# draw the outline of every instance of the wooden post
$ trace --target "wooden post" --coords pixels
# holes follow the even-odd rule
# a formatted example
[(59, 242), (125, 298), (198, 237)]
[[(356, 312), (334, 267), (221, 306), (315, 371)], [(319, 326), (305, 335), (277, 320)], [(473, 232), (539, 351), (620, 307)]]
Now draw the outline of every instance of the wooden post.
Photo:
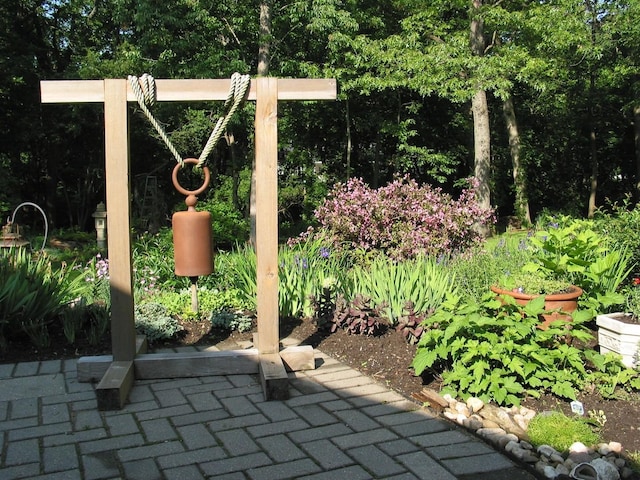
[[(256, 247), (257, 262), (258, 348), (257, 352), (202, 352), (198, 355), (137, 355), (137, 345), (143, 345), (144, 341), (136, 342), (134, 318), (131, 254), (130, 219), (130, 183), (129, 174), (127, 102), (137, 100), (128, 82), (123, 79), (51, 81), (41, 81), (41, 98), (43, 103), (105, 103), (105, 143), (111, 302), (113, 355), (78, 360), (78, 378), (93, 379), (99, 373), (103, 376), (97, 390), (99, 408), (104, 409), (121, 408), (126, 400), (135, 374), (145, 378), (161, 378), (197, 375), (212, 371), (210, 366), (215, 362), (217, 374), (245, 373), (255, 368), (260, 374), (266, 399), (287, 398), (286, 368), (303, 369), (314, 368), (313, 349), (309, 346), (279, 350), (278, 279), (277, 170), (277, 100), (331, 100), (336, 98), (336, 81), (331, 79), (290, 79), (260, 78), (252, 82), (247, 99), (257, 101), (255, 124), (255, 147), (257, 178)], [(230, 80), (156, 80), (157, 101), (193, 101), (226, 100), (229, 88)], [(259, 356), (259, 365), (252, 367), (247, 360)]]
[(105, 129), (105, 157), (106, 189), (109, 266), (111, 305), (112, 339), (112, 353), (115, 361), (132, 361), (135, 356), (135, 328), (133, 320), (134, 310), (131, 257), (130, 178), (127, 108), (127, 80), (107, 79), (104, 83), (105, 94), (104, 103)]
[(265, 354), (277, 353), (279, 348), (278, 262), (277, 175), (277, 114), (278, 84), (275, 78), (261, 77), (256, 80), (256, 90), (257, 91), (255, 125), (256, 191), (256, 226), (257, 290), (258, 350)]

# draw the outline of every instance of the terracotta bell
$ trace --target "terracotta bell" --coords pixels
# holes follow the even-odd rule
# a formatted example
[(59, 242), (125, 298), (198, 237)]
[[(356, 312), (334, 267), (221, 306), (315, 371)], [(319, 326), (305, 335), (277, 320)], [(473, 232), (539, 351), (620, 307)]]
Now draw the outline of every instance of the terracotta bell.
[[(201, 194), (208, 186), (210, 179), (210, 170), (203, 166), (204, 180), (202, 187), (192, 191), (184, 189), (179, 183), (177, 178), (180, 165), (176, 165), (173, 171), (172, 178), (174, 186), (178, 192), (187, 196), (185, 201), (188, 210), (174, 213), (172, 219), (175, 269), (175, 274), (192, 278), (209, 274), (213, 272), (213, 239), (211, 215), (209, 212), (196, 211), (197, 195)], [(192, 158), (184, 159), (184, 164), (197, 164), (199, 160)]]

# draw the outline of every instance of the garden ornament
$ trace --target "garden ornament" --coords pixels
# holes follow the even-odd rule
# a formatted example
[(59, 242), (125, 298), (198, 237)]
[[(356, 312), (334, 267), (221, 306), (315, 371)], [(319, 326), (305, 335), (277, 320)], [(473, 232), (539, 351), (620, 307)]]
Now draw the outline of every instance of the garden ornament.
[(596, 470), (590, 463), (580, 463), (573, 468), (570, 474), (571, 479), (584, 480), (601, 480), (601, 479)]

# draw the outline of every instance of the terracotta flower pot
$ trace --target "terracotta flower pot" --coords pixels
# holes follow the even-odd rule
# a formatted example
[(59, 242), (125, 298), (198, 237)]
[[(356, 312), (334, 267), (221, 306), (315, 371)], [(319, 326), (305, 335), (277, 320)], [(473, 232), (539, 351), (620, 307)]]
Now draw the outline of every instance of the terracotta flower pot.
[[(545, 310), (551, 313), (542, 315), (543, 321), (539, 328), (544, 329), (548, 328), (549, 324), (556, 320), (572, 321), (571, 313), (577, 309), (577, 301), (583, 291), (580, 287), (572, 285), (569, 292), (545, 295)], [(491, 286), (491, 290), (498, 295), (512, 296), (518, 305), (525, 305), (533, 299), (540, 296), (539, 294), (530, 294), (522, 293), (516, 290), (512, 291), (503, 289), (497, 286)]]

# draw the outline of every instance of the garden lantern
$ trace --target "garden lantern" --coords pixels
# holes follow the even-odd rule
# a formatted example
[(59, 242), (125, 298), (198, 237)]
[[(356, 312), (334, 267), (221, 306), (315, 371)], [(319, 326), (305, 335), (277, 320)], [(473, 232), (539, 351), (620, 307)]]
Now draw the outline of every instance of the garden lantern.
[(104, 202), (100, 202), (97, 206), (95, 212), (91, 215), (94, 219), (97, 239), (97, 246), (101, 249), (106, 247), (107, 243), (107, 230), (106, 221), (107, 213)]

